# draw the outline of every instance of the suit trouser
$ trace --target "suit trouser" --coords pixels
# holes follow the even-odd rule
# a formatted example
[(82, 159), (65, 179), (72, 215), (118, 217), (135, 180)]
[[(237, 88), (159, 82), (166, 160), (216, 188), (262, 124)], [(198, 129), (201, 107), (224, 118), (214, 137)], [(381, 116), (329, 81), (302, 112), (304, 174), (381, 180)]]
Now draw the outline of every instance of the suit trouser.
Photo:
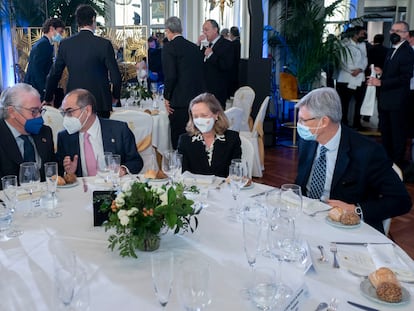
[(178, 145), (178, 140), (180, 135), (186, 132), (185, 128), (189, 119), (188, 111), (188, 107), (181, 107), (175, 108), (173, 107), (174, 111), (173, 113), (169, 115), (171, 134), (171, 140), (173, 149), (176, 150)]
[(355, 107), (353, 117), (353, 122), (352, 126), (355, 128), (361, 127), (360, 120), (361, 116), (360, 113), (360, 109), (364, 98), (365, 92), (365, 86), (360, 86), (355, 89), (348, 89), (348, 83), (338, 82), (337, 81), (336, 88), (341, 100), (342, 110), (342, 122), (346, 125), (348, 125), (348, 120), (349, 104), (353, 96), (355, 99)]
[(379, 113), (379, 126), (381, 134), (382, 143), (388, 155), (400, 168), (404, 168), (404, 162), (406, 147), (406, 142), (407, 138), (405, 124), (406, 116), (406, 112), (404, 109), (394, 110), (384, 110), (378, 107)]

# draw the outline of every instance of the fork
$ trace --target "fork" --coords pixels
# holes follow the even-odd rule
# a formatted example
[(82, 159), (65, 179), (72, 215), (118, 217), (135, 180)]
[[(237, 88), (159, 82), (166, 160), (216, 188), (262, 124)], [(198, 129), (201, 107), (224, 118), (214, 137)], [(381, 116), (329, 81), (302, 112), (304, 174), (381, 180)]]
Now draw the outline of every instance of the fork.
[(224, 184), (226, 180), (224, 178), (215, 188), (216, 190), (220, 190), (221, 189), (221, 185)]
[(333, 267), (336, 268), (340, 268), (337, 258), (337, 248), (336, 243), (331, 243), (330, 246), (330, 250), (333, 254), (334, 258)]
[(314, 212), (307, 214), (305, 214), (311, 217), (314, 217), (315, 216), (319, 213), (325, 212), (330, 210), (332, 208), (327, 208), (329, 209), (319, 210), (318, 210)]
[(336, 311), (338, 307), (338, 299), (336, 298), (332, 298), (329, 304), (327, 311)]

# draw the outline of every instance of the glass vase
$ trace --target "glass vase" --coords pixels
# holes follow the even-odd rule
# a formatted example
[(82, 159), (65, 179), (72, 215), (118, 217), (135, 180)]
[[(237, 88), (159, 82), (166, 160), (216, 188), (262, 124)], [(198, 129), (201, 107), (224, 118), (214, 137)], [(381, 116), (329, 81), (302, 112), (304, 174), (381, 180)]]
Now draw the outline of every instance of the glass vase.
[(158, 249), (160, 245), (160, 236), (157, 234), (152, 234), (150, 233), (137, 240), (136, 248), (141, 251), (147, 251), (149, 252), (154, 251)]

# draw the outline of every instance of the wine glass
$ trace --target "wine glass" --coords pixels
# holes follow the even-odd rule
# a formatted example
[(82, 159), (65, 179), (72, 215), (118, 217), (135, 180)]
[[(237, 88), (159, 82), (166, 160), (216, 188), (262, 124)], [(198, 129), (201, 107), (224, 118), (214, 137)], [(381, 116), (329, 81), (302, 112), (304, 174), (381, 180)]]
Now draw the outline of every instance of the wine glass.
[(293, 218), (289, 217), (286, 211), (282, 211), (274, 210), (271, 219), (269, 220), (270, 224), (271, 246), (270, 244), (271, 250), (275, 257), (279, 260), (289, 260), (291, 256), (294, 249), (295, 241), (295, 222)]
[(254, 200), (247, 200), (244, 204), (242, 213), (243, 231), (243, 235), (244, 249), (247, 259), (248, 263), (253, 271), (256, 261), (256, 259), (260, 243), (262, 228), (264, 212), (264, 207), (258, 201)]
[(162, 162), (162, 169), (164, 173), (168, 176), (170, 182), (173, 183), (174, 181), (174, 176), (177, 170), (176, 157), (176, 151), (168, 151), (163, 155)]
[(35, 210), (34, 205), (34, 200), (33, 196), (39, 188), (40, 179), (40, 175), (38, 167), (35, 162), (24, 162), (20, 164), (19, 177), (20, 184), (26, 191), (29, 195), (30, 203), (30, 210), (23, 216), (30, 217), (35, 217), (40, 215), (39, 211)]
[(58, 166), (56, 162), (48, 162), (44, 164), (45, 175), (47, 187), (47, 189), (52, 199), (52, 203), (47, 214), (47, 217), (52, 218), (60, 217), (63, 213), (55, 211), (56, 205), (56, 195), (58, 170)]
[(112, 156), (112, 152), (105, 152), (102, 154), (98, 154), (97, 160), (98, 168), (98, 175), (103, 178), (105, 182), (109, 182), (110, 176), (110, 167), (109, 169), (110, 157)]
[(231, 212), (230, 219), (237, 221), (240, 221), (240, 210), (238, 201), (238, 197), (240, 193), (240, 189), (244, 186), (243, 175), (243, 171), (241, 167), (239, 165), (235, 164), (231, 164), (229, 167), (229, 176), (228, 176), (230, 183), (230, 187), (233, 199), (234, 199), (235, 203), (235, 207), (231, 208), (230, 211)]
[(281, 192), (280, 197), (281, 203), (281, 207), (287, 211), (291, 218), (296, 218), (301, 214), (302, 210), (302, 195), (300, 186), (295, 184), (283, 184), (281, 187)]
[[(6, 201), (6, 205), (10, 210), (13, 216), (15, 212), (15, 208), (17, 200), (17, 189), (18, 185), (17, 180), (17, 176), (13, 175), (7, 175), (1, 178), (3, 191)], [(24, 232), (15, 226), (11, 226), (7, 234), (8, 237), (16, 237), (22, 234)]]
[(251, 179), (251, 175), (250, 173), (248, 164), (246, 160), (242, 159), (232, 159), (231, 162), (231, 164), (237, 165), (241, 169), (242, 173), (242, 179), (240, 188), (243, 188)]
[(210, 305), (212, 300), (210, 290), (210, 277), (209, 266), (207, 263), (199, 261), (191, 261), (191, 262), (182, 263), (177, 282), (178, 284), (177, 290), (178, 298), (185, 310), (190, 311), (200, 311), (204, 309), (209, 305)]
[(120, 177), (119, 175), (121, 163), (121, 156), (117, 154), (113, 154), (107, 157), (109, 170), (110, 178), (114, 189), (118, 189), (120, 185)]
[(182, 173), (182, 169), (183, 155), (176, 152), (175, 155), (175, 171), (173, 177), (173, 182), (175, 181), (179, 181), (181, 177)]
[(172, 289), (173, 278), (174, 272), (174, 256), (172, 252), (164, 252), (156, 252), (151, 255), (151, 263), (152, 279), (155, 293), (163, 309), (165, 308), (168, 302)]

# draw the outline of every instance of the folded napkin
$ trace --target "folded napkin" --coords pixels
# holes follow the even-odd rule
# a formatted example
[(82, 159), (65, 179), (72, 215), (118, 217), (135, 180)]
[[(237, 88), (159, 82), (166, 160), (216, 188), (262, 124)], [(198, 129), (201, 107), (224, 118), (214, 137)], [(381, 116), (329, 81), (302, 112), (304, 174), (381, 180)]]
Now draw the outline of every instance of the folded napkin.
[(215, 176), (213, 175), (208, 175), (194, 174), (188, 171), (186, 171), (182, 174), (183, 182), (186, 184), (190, 184), (196, 182), (194, 183), (201, 184), (211, 184), (214, 182), (215, 178)]

